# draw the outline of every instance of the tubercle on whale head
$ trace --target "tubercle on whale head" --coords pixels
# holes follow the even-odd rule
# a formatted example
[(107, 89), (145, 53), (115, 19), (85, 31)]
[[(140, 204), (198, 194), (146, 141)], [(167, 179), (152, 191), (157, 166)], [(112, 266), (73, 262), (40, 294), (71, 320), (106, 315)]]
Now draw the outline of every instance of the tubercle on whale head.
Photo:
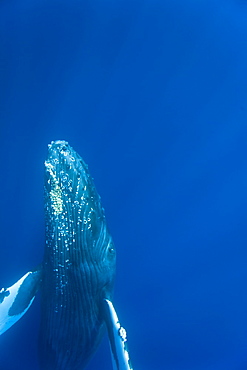
[(88, 172), (88, 167), (81, 158), (66, 141), (55, 141), (48, 145), (48, 154), (47, 158), (45, 162), (46, 176), (48, 181), (45, 184), (45, 186), (55, 184), (59, 185), (64, 192), (71, 192), (74, 190), (73, 187), (77, 186), (81, 179), (85, 186), (87, 185), (87, 181), (90, 176)]
[(53, 141), (48, 146), (48, 156), (45, 162), (45, 190), (49, 196), (51, 203), (51, 207), (55, 216), (62, 214), (64, 210), (65, 202), (73, 203), (77, 206), (81, 202), (83, 206), (88, 203), (94, 203), (94, 206), (97, 207), (97, 211), (100, 216), (104, 218), (104, 213), (100, 203), (100, 198), (96, 190), (91, 177), (88, 171), (88, 167), (83, 160), (66, 141), (59, 140), (57, 141)]

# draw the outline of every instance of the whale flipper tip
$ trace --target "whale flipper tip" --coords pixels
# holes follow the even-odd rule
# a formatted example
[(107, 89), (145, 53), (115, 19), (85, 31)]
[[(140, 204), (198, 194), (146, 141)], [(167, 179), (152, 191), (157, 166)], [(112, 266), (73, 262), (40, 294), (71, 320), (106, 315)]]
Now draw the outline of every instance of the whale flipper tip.
[(33, 271), (28, 272), (14, 284), (8, 288), (2, 288), (0, 291), (0, 335), (4, 333), (7, 330), (21, 318), (26, 312), (31, 305), (40, 286), (41, 280), (42, 271), (40, 266)]

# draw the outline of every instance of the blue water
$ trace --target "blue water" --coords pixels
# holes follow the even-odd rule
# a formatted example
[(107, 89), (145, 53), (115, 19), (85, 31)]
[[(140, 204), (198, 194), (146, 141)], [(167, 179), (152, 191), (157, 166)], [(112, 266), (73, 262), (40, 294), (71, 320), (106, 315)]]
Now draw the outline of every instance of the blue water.
[[(247, 149), (247, 3), (242, 0), (94, 0), (87, 1), (2, 0), (0, 4), (0, 134), (1, 141), (0, 180), (1, 208), (0, 286), (8, 286), (42, 260), (44, 240), (43, 199), (43, 166), (47, 145), (51, 140), (66, 139), (88, 164), (106, 211), (106, 217), (117, 248), (118, 258), (115, 300), (118, 313), (128, 331), (132, 360), (135, 370), (245, 370), (247, 366)], [(14, 327), (0, 337), (0, 370), (26, 369), (38, 370), (37, 341), (39, 322), (39, 297), (30, 310)], [(106, 338), (87, 370), (110, 370), (112, 365)]]

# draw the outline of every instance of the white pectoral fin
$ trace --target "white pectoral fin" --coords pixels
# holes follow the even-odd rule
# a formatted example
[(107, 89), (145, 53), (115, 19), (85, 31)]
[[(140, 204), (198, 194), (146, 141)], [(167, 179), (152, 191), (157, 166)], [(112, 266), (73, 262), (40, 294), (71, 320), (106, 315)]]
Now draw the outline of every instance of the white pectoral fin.
[(0, 291), (0, 335), (6, 331), (22, 317), (28, 309), (32, 303), (39, 288), (41, 281), (41, 267), (38, 267), (36, 270), (27, 272), (22, 278), (18, 280), (15, 284), (8, 288), (2, 288)]
[(109, 338), (111, 347), (112, 357), (113, 366), (114, 370), (133, 370), (133, 367), (131, 366), (127, 344), (127, 336), (126, 331), (121, 325), (118, 319), (117, 314), (111, 301), (107, 299), (104, 299), (104, 305), (105, 319), (108, 331)]

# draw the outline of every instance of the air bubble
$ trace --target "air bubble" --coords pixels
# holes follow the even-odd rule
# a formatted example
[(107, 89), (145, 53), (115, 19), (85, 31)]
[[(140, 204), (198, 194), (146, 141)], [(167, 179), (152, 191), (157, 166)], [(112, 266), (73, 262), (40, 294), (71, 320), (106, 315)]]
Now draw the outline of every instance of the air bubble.
[(68, 178), (65, 174), (61, 179), (63, 183), (66, 182), (67, 182)]

